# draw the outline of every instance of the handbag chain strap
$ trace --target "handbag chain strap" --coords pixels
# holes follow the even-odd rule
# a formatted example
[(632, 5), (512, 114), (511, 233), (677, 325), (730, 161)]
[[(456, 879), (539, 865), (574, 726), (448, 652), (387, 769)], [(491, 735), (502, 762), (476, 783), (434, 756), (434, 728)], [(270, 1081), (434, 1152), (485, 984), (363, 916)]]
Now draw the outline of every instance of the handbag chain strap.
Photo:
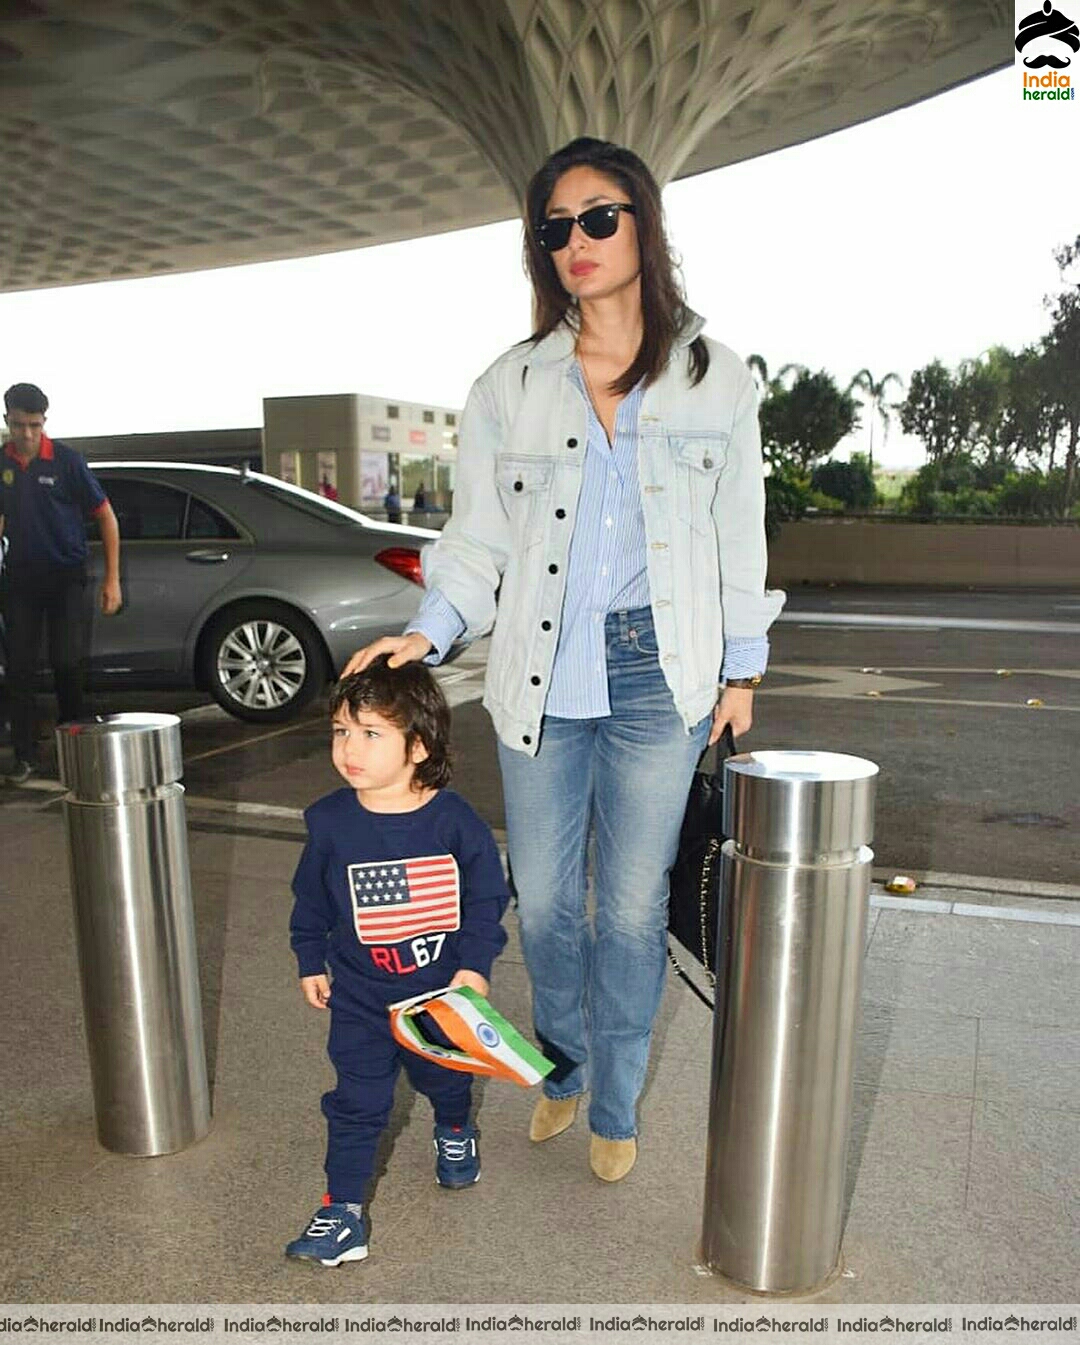
[[(709, 837), (702, 865), (699, 895), (699, 904), (701, 943), (701, 961), (709, 986), (715, 993), (716, 977), (709, 964), (707, 941), (707, 917), (709, 886), (713, 865), (721, 844), (717, 837)], [(677, 975), (702, 1002), (711, 1011), (715, 1006), (689, 976), (672, 951), (669, 943), (667, 948), (668, 958)], [(724, 757), (735, 754), (737, 750), (731, 727), (726, 725), (722, 741), (724, 755), (718, 761), (712, 777), (715, 785), (717, 774), (722, 775)]]
[[(716, 976), (708, 966), (707, 939), (707, 908), (709, 880), (715, 857), (720, 848), (720, 841), (715, 838), (709, 838), (702, 866), (702, 875), (699, 895), (702, 950), (701, 962), (704, 967), (709, 986), (715, 992)], [(714, 1002), (707, 997), (682, 966), (672, 950), (669, 942), (667, 950), (668, 958), (675, 972), (684, 983), (710, 1011), (714, 1009)]]
[(716, 978), (709, 961), (707, 939), (707, 914), (710, 878), (715, 857), (720, 848), (720, 841), (716, 838), (710, 836), (703, 861), (699, 896), (700, 907), (701, 959), (709, 986), (715, 991)]

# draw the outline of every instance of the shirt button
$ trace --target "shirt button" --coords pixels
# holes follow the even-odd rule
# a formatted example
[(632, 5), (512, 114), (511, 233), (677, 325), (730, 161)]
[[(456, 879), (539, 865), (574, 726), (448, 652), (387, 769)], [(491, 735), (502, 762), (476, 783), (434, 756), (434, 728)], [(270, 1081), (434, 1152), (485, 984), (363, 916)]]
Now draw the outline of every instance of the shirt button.
[(548, 566), (548, 572), (553, 575), (558, 573), (558, 566), (553, 563)]
[(577, 447), (578, 441), (576, 437), (571, 437), (567, 439), (567, 448), (573, 449)]
[(531, 684), (534, 686), (539, 686), (541, 683), (541, 679), (538, 675), (533, 675), (530, 679)]
[(564, 508), (559, 508), (555, 510), (555, 515), (557, 519), (564, 519), (566, 516), (566, 512)]
[(613, 520), (610, 516), (604, 520), (606, 527), (611, 528), (613, 525)]
[(608, 573), (608, 566), (604, 565), (606, 566), (601, 567), (601, 574), (606, 576)]
[(541, 622), (541, 629), (545, 631), (550, 631), (552, 627), (552, 623), (547, 620)]

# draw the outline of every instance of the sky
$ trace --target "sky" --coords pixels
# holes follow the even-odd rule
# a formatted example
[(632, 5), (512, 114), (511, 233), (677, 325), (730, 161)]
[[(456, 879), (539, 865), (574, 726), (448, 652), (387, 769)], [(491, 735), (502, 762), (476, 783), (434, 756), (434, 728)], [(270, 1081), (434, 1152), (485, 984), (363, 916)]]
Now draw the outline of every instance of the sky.
[[(773, 373), (789, 362), (829, 371), (843, 387), (860, 368), (904, 378), (936, 356), (951, 366), (998, 343), (1017, 350), (1049, 329), (1042, 298), (1059, 286), (1052, 250), (1080, 234), (1079, 103), (1024, 103), (1009, 69), (897, 112), (791, 149), (673, 183), (663, 193), (670, 236), (681, 261), (689, 304), (707, 317), (707, 333), (745, 355), (760, 353)], [(262, 425), (262, 397), (349, 392), (458, 408), (475, 377), (506, 347), (529, 333), (529, 290), (520, 265), (521, 223), (507, 223), (319, 257), (146, 279), (0, 295), (0, 382), (35, 381), (51, 397), (49, 428), (56, 437)], [(874, 434), (874, 460), (884, 466), (918, 466), (926, 459), (921, 445), (893, 428), (883, 448), (880, 424)], [(868, 447), (866, 424), (835, 455)]]

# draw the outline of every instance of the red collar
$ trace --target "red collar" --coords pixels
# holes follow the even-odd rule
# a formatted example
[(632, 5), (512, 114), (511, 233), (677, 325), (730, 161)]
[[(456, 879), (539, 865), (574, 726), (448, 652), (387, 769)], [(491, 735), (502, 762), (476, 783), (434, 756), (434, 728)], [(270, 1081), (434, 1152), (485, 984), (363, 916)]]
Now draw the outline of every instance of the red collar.
[(43, 433), (41, 439), (39, 451), (35, 458), (25, 461), (17, 454), (10, 442), (5, 445), (4, 453), (6, 457), (14, 461), (24, 470), (37, 458), (51, 462), (54, 458), (54, 450), (53, 441)]

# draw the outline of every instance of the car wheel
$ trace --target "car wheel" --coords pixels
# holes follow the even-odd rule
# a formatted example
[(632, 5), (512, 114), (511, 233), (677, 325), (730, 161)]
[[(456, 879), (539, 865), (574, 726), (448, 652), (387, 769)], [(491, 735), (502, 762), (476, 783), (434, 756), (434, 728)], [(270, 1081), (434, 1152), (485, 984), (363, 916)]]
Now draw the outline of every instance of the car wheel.
[(233, 716), (252, 722), (273, 723), (289, 719), (313, 699), (329, 677), (327, 658), (319, 636), (304, 616), (287, 605), (270, 601), (250, 600), (223, 610), (212, 619), (203, 644), (202, 681), (218, 703)]

